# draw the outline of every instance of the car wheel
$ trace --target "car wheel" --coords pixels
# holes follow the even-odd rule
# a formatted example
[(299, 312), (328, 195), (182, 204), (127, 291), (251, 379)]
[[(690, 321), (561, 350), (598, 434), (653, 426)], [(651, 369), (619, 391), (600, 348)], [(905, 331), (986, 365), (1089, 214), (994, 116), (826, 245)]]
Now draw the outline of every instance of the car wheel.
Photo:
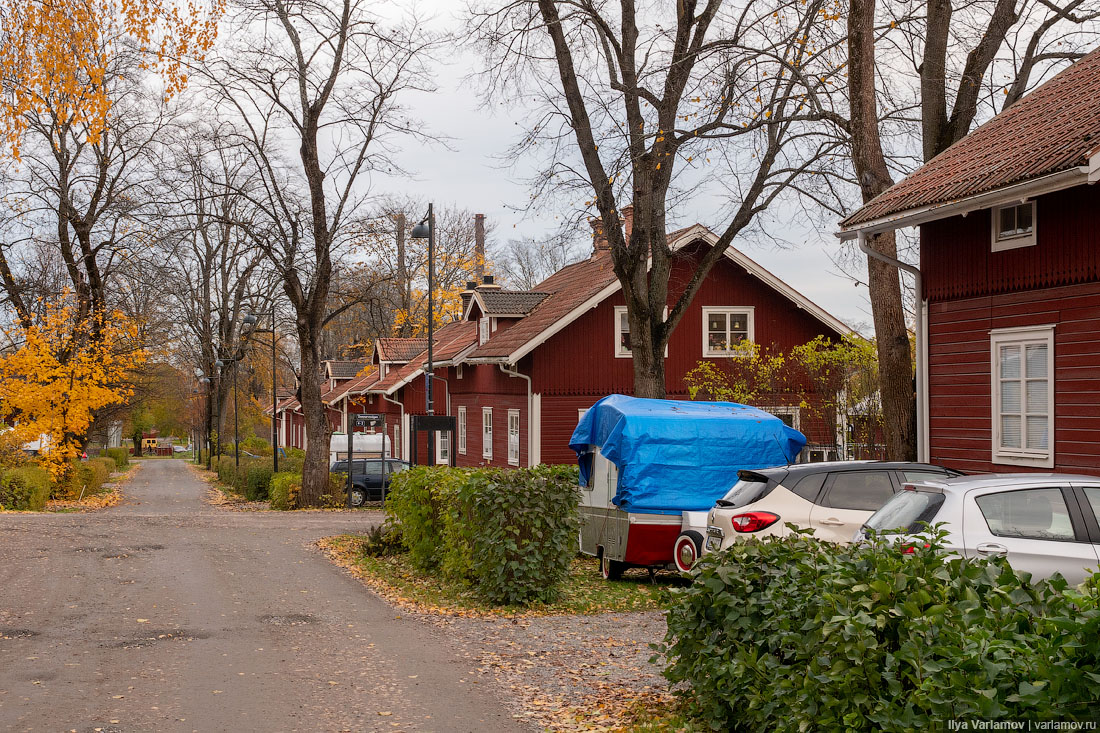
[(612, 560), (601, 554), (600, 568), (602, 576), (604, 580), (615, 581), (620, 579), (625, 568), (625, 563), (620, 561)]
[(688, 572), (702, 554), (702, 544), (703, 538), (699, 532), (689, 530), (679, 534), (674, 546), (674, 562), (679, 572)]
[(366, 497), (364, 489), (357, 487), (353, 487), (350, 494), (350, 505), (353, 507), (360, 507), (365, 503)]

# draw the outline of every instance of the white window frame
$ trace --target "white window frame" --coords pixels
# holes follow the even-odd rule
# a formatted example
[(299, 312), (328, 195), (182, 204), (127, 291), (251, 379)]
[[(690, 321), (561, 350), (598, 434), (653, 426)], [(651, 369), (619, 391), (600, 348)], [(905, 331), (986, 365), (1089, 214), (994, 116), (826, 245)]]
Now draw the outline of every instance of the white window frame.
[(484, 316), (479, 319), (478, 329), (479, 341), (479, 345), (481, 345), (488, 341), (490, 337), (489, 318)]
[(459, 363), (456, 367), (456, 379), (463, 379), (463, 364)]
[(459, 406), (457, 409), (458, 455), (466, 455), (467, 449), (467, 410), (465, 406)]
[(761, 407), (764, 411), (776, 416), (785, 416), (789, 415), (792, 419), (792, 423), (791, 427), (796, 430), (800, 430), (800, 407), (793, 405), (779, 405), (781, 406)]
[(745, 350), (712, 351), (709, 346), (709, 315), (719, 313), (726, 315), (727, 319), (726, 333), (729, 334), (729, 314), (744, 315), (746, 320), (747, 341), (755, 343), (755, 306), (723, 306), (721, 307), (702, 307), (702, 353), (705, 358), (745, 357), (749, 355)]
[(578, 408), (578, 424), (585, 416), (590, 408)]
[[(616, 358), (632, 358), (632, 350), (622, 351), (621, 346), (622, 321), (621, 314), (628, 314), (628, 307), (624, 305), (619, 306), (614, 306), (614, 332), (613, 351)], [(668, 312), (668, 307), (666, 306), (663, 312), (663, 317), (667, 320)], [(664, 355), (667, 359), (668, 356), (668, 344), (666, 344)]]
[(520, 410), (516, 409), (508, 409), (508, 465), (517, 466), (520, 464)]
[(391, 456), (399, 459), (403, 458), (403, 452), (401, 442), (401, 428), (399, 422), (395, 422), (393, 426), (393, 440), (391, 446)]
[(491, 462), (493, 455), (493, 447), (492, 443), (493, 435), (493, 408), (489, 407), (482, 407), (482, 458)]
[[(1037, 241), (1036, 235), (1037, 229), (1037, 208), (1035, 200), (1029, 200), (991, 208), (991, 251), (995, 252), (1036, 245)], [(999, 223), (1001, 211), (1010, 208), (1016, 208), (1026, 206), (1031, 206), (1032, 225), (1029, 232), (999, 238)]]
[[(1054, 324), (1040, 326), (1017, 328), (995, 329), (990, 331), (991, 381), (992, 463), (1044, 468), (1053, 468), (1055, 455), (1055, 418)], [(1000, 347), (1007, 345), (1019, 345), (1021, 349), (1021, 443), (1026, 444), (1027, 423), (1026, 366), (1026, 345), (1045, 344), (1047, 348), (1047, 446), (1045, 450), (1022, 448), (1002, 448), (1001, 410)]]
[(450, 465), (450, 433), (447, 431), (436, 431), (436, 463), (440, 465)]

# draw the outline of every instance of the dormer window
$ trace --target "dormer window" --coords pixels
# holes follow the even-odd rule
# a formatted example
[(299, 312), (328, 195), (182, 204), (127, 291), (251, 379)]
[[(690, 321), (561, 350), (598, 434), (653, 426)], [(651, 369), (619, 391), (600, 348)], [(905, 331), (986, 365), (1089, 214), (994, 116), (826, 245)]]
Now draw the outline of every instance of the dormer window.
[(994, 207), (992, 211), (992, 251), (999, 251), (1034, 245), (1036, 241), (1036, 212), (1035, 201), (1028, 201), (1023, 203)]
[(490, 325), (488, 317), (482, 317), (479, 321), (479, 345), (483, 344), (489, 340), (490, 334)]

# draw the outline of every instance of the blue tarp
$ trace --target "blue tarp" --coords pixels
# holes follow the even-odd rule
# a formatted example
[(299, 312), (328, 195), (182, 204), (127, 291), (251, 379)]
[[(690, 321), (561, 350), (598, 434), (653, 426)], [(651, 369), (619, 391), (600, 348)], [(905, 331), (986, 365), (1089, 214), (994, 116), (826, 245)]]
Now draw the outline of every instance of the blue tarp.
[(588, 457), (594, 446), (619, 469), (618, 487), (612, 502), (624, 510), (663, 513), (709, 509), (735, 483), (738, 470), (770, 467), (794, 462), (807, 439), (800, 432), (785, 425), (779, 418), (753, 407), (729, 402), (694, 402), (637, 398), (615, 394), (599, 400), (581, 419), (570, 440), (570, 447), (578, 453), (582, 484), (587, 484), (591, 461)]

